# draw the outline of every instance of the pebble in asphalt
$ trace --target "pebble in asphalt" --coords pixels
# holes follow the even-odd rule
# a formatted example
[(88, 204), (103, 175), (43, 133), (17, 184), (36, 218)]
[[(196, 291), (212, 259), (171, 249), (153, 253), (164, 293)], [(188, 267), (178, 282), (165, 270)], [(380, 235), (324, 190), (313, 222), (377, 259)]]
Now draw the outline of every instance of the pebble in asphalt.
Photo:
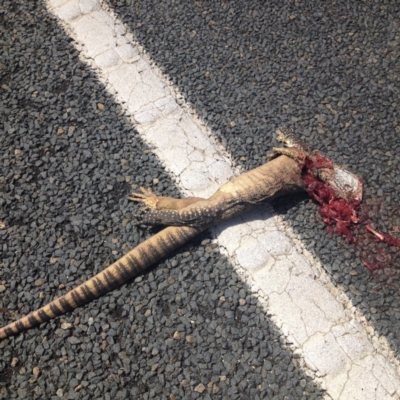
[[(154, 185), (156, 190), (171, 195), (178, 194), (173, 182), (124, 117), (119, 105), (114, 103), (91, 71), (79, 61), (78, 54), (61, 28), (40, 2), (12, 2), (2, 3), (4, 22), (2, 27), (0, 76), (2, 120), (1, 143), (0, 220), (6, 225), (1, 231), (0, 307), (9, 311), (2, 314), (2, 325), (10, 314), (24, 315), (81, 282), (112, 262), (151, 233), (133, 228), (132, 219), (138, 208), (125, 200), (132, 185)], [(246, 398), (321, 398), (324, 392), (301, 368), (301, 362), (292, 352), (263, 311), (262, 307), (205, 235), (142, 277), (81, 309), (10, 340), (1, 341), (0, 378), (0, 398), (126, 399), (133, 396), (145, 399)]]

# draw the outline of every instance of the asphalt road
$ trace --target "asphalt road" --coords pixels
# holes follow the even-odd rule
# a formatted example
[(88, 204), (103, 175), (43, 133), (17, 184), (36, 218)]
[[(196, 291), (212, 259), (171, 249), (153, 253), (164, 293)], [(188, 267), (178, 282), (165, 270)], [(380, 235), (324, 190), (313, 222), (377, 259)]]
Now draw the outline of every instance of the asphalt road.
[[(377, 228), (396, 235), (400, 225), (400, 120), (398, 100), (400, 87), (399, 77), (400, 7), (396, 2), (361, 2), (349, 4), (346, 0), (322, 4), (318, 2), (247, 1), (244, 9), (242, 2), (229, 1), (216, 4), (200, 1), (189, 4), (183, 1), (165, 2), (108, 2), (134, 33), (151, 57), (207, 122), (236, 161), (246, 169), (252, 169), (272, 147), (274, 128), (284, 124), (292, 124), (312, 148), (317, 148), (341, 165), (345, 165), (365, 180), (365, 201), (372, 204), (383, 200), (383, 205), (372, 211)], [(331, 235), (315, 213), (315, 208), (308, 201), (290, 201), (286, 204), (276, 204), (277, 209), (285, 213), (285, 220), (297, 233), (309, 251), (321, 260), (334, 281), (372, 322), (380, 334), (388, 338), (395, 349), (400, 348), (400, 338), (396, 334), (400, 321), (400, 294), (397, 280), (391, 285), (378, 285), (379, 278), (371, 275), (346, 239)], [(398, 249), (393, 248), (385, 250), (394, 260), (392, 273), (397, 277), (399, 264)]]
[[(259, 165), (273, 146), (274, 128), (288, 122), (303, 134), (308, 143), (363, 177), (366, 183), (366, 200), (383, 199), (384, 208), (377, 204), (375, 225), (381, 230), (395, 233), (400, 224), (400, 189), (399, 166), (400, 131), (398, 106), (399, 82), (400, 7), (393, 2), (332, 3), (272, 2), (248, 1), (196, 2), (117, 1), (108, 4), (136, 36), (148, 54), (184, 95), (186, 100), (203, 117), (236, 164), (247, 170)], [(15, 315), (23, 315), (92, 276), (152, 233), (133, 226), (137, 206), (125, 200), (133, 185), (152, 185), (159, 192), (178, 197), (179, 189), (115, 101), (88, 66), (82, 62), (71, 40), (42, 2), (4, 1), (0, 7), (1, 32), (0, 78), (1, 130), (0, 221), (6, 225), (0, 232), (0, 302), (2, 326)], [(237, 275), (208, 233), (131, 283), (81, 309), (8, 341), (0, 342), (0, 398), (50, 398), (81, 399), (142, 398), (301, 399), (322, 398), (325, 393), (263, 309), (257, 297)], [(397, 250), (387, 249), (394, 262), (390, 277), (369, 273), (352, 245), (328, 232), (319, 219), (315, 206), (303, 196), (274, 204), (309, 253), (318, 258), (336, 286), (345, 293), (397, 356), (399, 346), (400, 300), (397, 277)]]

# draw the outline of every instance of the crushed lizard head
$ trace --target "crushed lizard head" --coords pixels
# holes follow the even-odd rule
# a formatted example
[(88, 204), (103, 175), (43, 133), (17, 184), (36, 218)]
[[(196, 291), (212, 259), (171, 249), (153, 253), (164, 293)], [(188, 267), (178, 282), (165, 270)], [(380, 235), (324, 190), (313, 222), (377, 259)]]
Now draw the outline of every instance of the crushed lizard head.
[(326, 224), (328, 224), (331, 230), (335, 230), (338, 234), (346, 236), (352, 243), (354, 239), (350, 231), (351, 225), (358, 222), (357, 209), (362, 199), (363, 187), (363, 180), (342, 167), (335, 164), (329, 159), (320, 154), (318, 151), (313, 151), (288, 127), (277, 129), (277, 139), (282, 142), (287, 147), (281, 148), (274, 148), (274, 156), (283, 154), (294, 159), (301, 165), (303, 186), (311, 198), (319, 204), (319, 212)]
[[(363, 180), (346, 169), (335, 164), (317, 151), (313, 151), (295, 134), (291, 128), (285, 127), (277, 130), (277, 139), (285, 144), (285, 148), (274, 148), (273, 158), (283, 154), (295, 160), (301, 165), (303, 186), (313, 200), (319, 204), (319, 212), (324, 222), (328, 224), (329, 230), (346, 236), (349, 241), (355, 243), (365, 266), (372, 271), (394, 266), (397, 258), (386, 248), (379, 245), (384, 244), (389, 246), (400, 247), (400, 238), (396, 238), (391, 235), (379, 232), (367, 224), (371, 223), (368, 210), (368, 206), (360, 205), (363, 193)], [(366, 233), (375, 235), (366, 236)], [(371, 244), (375, 239), (375, 245)]]
[(297, 160), (304, 163), (307, 170), (311, 171), (314, 176), (329, 186), (334, 192), (336, 196), (349, 202), (356, 201), (361, 203), (363, 191), (363, 180), (346, 169), (334, 163), (322, 155), (317, 151), (312, 151), (290, 127), (283, 127), (276, 130), (277, 140), (281, 141), (287, 148), (274, 148), (274, 154), (284, 154)]

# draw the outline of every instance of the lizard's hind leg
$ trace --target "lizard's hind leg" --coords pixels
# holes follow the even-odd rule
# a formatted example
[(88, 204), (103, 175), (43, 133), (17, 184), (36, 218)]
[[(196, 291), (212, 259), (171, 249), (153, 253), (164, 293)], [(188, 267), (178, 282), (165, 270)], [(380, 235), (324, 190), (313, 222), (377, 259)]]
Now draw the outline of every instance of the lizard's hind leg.
[(140, 187), (140, 189), (142, 193), (132, 193), (131, 196), (133, 197), (128, 197), (128, 200), (139, 202), (143, 203), (145, 206), (153, 209), (157, 209), (157, 204), (159, 201), (158, 197), (154, 194), (150, 188), (144, 189), (146, 188)]
[(188, 206), (204, 199), (197, 197), (191, 197), (180, 199), (169, 197), (159, 196), (155, 195), (153, 191), (149, 188), (146, 189), (140, 186), (141, 193), (132, 193), (131, 197), (128, 197), (128, 199), (133, 201), (142, 202), (146, 206), (151, 209), (156, 210), (180, 210)]
[(192, 226), (184, 217), (183, 220), (180, 212), (189, 206), (200, 201), (204, 201), (206, 199), (195, 197), (190, 197), (181, 199), (177, 199), (169, 197), (157, 196), (153, 193), (151, 189), (145, 189), (141, 187), (140, 189), (142, 193), (134, 193), (127, 199), (134, 201), (141, 202), (148, 208), (140, 218), (140, 224), (151, 225), (167, 225), (180, 226), (185, 225)]

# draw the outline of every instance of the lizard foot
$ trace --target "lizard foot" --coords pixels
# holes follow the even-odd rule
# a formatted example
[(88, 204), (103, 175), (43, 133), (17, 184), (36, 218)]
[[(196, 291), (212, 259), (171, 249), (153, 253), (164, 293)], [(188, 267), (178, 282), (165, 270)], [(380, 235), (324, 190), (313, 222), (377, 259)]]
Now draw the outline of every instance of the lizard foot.
[(144, 189), (146, 188), (140, 187), (140, 189), (142, 193), (132, 193), (132, 197), (128, 197), (128, 200), (140, 202), (144, 203), (145, 206), (152, 209), (157, 209), (157, 205), (159, 201), (158, 197), (156, 196), (150, 188)]

